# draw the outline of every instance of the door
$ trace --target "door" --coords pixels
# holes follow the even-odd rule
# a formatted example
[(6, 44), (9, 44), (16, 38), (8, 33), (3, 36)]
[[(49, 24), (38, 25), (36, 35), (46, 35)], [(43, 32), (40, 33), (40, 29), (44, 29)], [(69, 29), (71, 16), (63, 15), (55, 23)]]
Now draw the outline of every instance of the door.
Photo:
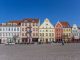
[(46, 43), (48, 43), (48, 39), (46, 39)]

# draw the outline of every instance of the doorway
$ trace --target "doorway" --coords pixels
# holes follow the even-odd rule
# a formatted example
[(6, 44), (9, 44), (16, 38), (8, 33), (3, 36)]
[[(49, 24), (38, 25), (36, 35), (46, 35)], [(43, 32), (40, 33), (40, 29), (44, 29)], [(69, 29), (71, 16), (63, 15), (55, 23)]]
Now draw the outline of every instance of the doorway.
[(48, 43), (48, 39), (46, 39), (46, 43)]

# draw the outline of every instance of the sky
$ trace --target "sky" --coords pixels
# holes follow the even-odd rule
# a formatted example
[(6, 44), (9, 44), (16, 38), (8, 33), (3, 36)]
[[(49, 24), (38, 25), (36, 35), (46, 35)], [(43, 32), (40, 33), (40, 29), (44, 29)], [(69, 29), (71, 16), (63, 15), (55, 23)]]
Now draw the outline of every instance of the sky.
[(57, 23), (57, 21), (65, 21), (69, 22), (70, 25), (77, 24), (79, 27), (80, 25), (80, 0), (0, 0), (0, 23), (5, 22), (12, 20), (21, 20), (25, 18), (39, 18), (41, 22), (42, 23), (46, 17), (47, 18), (51, 21), (51, 22), (53, 25)]

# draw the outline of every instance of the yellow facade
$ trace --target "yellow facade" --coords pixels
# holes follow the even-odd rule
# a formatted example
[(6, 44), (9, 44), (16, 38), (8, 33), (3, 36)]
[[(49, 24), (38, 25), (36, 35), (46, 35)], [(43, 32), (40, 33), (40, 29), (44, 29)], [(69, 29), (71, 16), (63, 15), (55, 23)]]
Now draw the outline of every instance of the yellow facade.
[(39, 42), (45, 43), (52, 42), (55, 40), (55, 36), (54, 31), (55, 33), (54, 28), (54, 27), (47, 18), (46, 18), (43, 23), (43, 25), (42, 23), (40, 27), (39, 28)]
[(71, 40), (71, 32), (72, 32), (71, 28), (63, 28), (63, 38), (65, 41), (66, 42)]

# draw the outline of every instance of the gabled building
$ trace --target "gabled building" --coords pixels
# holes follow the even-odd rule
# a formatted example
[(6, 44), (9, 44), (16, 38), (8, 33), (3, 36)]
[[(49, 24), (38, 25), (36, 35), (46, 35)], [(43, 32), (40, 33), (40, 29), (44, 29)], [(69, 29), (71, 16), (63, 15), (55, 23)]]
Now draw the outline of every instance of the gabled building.
[(63, 39), (66, 43), (70, 38), (71, 34), (71, 28), (69, 24), (67, 23), (69, 22), (59, 22), (59, 20), (55, 26), (55, 36), (56, 42), (61, 42)]
[(48, 18), (46, 18), (43, 23), (39, 26), (39, 38), (38, 42), (45, 43), (47, 43), (55, 41), (55, 33), (54, 35), (55, 32), (54, 27), (51, 23)]
[(80, 30), (75, 23), (72, 28), (72, 33), (73, 39), (75, 42), (79, 40), (80, 38)]

